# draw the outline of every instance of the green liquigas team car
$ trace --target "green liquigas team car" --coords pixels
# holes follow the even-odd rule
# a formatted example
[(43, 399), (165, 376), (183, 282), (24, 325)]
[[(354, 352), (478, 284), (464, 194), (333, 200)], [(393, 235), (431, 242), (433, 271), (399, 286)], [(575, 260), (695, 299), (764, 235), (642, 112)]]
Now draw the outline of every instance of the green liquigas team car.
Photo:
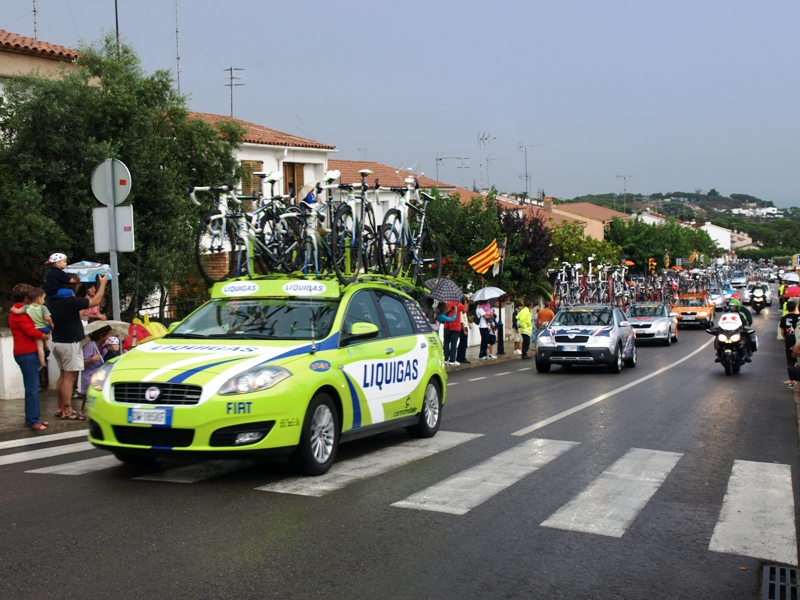
[(289, 453), (300, 471), (312, 475), (324, 474), (333, 463), (339, 443), (401, 427), (418, 437), (432, 437), (439, 429), (446, 388), (445, 363), (439, 339), (415, 300), (386, 281), (359, 282), (343, 288), (332, 280), (265, 279), (228, 281), (214, 285), (210, 300), (177, 325), (165, 337), (144, 344), (100, 368), (93, 377), (87, 396), (90, 441), (97, 447), (111, 451), (123, 462), (147, 462), (159, 457), (232, 457)]

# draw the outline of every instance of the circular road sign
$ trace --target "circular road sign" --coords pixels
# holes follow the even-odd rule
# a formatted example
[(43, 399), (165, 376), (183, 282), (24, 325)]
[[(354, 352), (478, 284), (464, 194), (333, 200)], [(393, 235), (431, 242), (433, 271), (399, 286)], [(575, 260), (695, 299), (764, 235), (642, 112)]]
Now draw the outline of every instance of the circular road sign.
[[(118, 205), (125, 201), (130, 192), (131, 184), (131, 175), (126, 165), (117, 159), (110, 159), (112, 162), (112, 177), (115, 205)], [(92, 174), (91, 183), (92, 190), (95, 196), (102, 204), (109, 205), (111, 198), (108, 197), (107, 176), (107, 171), (105, 161), (101, 161), (94, 169)]]

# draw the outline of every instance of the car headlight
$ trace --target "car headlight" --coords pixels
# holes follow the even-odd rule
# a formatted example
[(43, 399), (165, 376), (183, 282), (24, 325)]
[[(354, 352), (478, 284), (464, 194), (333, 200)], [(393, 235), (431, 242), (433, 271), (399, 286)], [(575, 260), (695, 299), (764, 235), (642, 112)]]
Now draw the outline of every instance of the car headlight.
[(587, 346), (606, 347), (612, 347), (612, 340), (611, 336), (592, 335), (586, 344)]
[(103, 387), (111, 372), (114, 366), (114, 363), (105, 363), (97, 369), (90, 379), (90, 386), (97, 391), (102, 391)]
[(551, 346), (555, 345), (554, 339), (553, 339), (546, 330), (538, 336), (537, 340), (537, 344), (544, 346)]
[(264, 390), (272, 387), (278, 383), (292, 376), (292, 373), (283, 367), (273, 366), (259, 366), (243, 372), (230, 379), (220, 387), (218, 394), (222, 395), (245, 394)]
[(703, 318), (708, 318), (709, 313), (707, 312), (698, 312), (697, 315), (698, 317)]
[(653, 327), (654, 330), (658, 332), (663, 332), (669, 329), (669, 323), (661, 321), (661, 322), (656, 323)]

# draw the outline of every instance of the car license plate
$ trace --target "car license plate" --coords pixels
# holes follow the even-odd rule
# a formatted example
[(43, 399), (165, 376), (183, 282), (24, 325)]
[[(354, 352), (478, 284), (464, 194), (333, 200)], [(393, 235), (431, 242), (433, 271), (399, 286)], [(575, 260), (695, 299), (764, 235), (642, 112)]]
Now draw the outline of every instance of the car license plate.
[(142, 424), (171, 427), (172, 408), (154, 408), (156, 409), (129, 408), (128, 413), (128, 422), (132, 424)]
[(697, 318), (694, 316), (683, 316), (683, 320), (694, 320)]
[(563, 346), (562, 345), (561, 350), (565, 352), (577, 352), (581, 350), (581, 346)]

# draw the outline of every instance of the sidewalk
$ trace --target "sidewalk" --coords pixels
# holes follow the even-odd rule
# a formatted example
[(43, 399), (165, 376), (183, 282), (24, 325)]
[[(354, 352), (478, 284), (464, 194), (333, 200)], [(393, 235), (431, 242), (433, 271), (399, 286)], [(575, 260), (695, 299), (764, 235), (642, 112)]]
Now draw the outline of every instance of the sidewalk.
[[(37, 437), (41, 438), (51, 434), (84, 429), (88, 427), (87, 421), (65, 421), (53, 416), (57, 408), (57, 402), (55, 390), (49, 390), (41, 389), (40, 394), (40, 412), (42, 420), (50, 422), (46, 431), (38, 433), (24, 426), (25, 413), (24, 408), (24, 398), (0, 400), (0, 441)], [(81, 400), (76, 400), (74, 406), (76, 410), (80, 410)]]
[[(89, 426), (86, 421), (63, 421), (53, 416), (57, 406), (55, 390), (41, 389), (40, 394), (40, 410), (41, 418), (49, 423), (45, 432), (38, 433), (24, 426), (24, 398), (0, 400), (0, 441), (37, 437), (42, 438), (50, 434), (85, 429)], [(520, 360), (520, 356), (513, 353), (513, 343), (506, 342), (506, 355), (498, 355), (497, 359), (483, 360), (478, 358), (479, 346), (468, 347), (466, 355), (471, 364), (463, 364), (457, 367), (453, 366), (447, 366), (448, 373), (495, 364), (505, 361), (514, 360)], [(80, 400), (76, 400), (74, 407), (76, 411), (80, 409)]]

